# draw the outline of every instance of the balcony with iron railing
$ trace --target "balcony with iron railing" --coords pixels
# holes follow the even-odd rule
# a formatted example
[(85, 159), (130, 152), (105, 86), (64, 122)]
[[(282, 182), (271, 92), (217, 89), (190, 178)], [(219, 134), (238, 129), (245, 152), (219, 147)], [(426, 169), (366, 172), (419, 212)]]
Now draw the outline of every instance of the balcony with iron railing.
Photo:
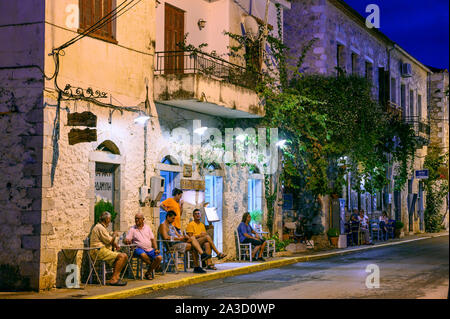
[(429, 145), (430, 141), (430, 134), (431, 130), (430, 125), (428, 120), (421, 118), (417, 116), (407, 116), (409, 117), (404, 117), (404, 121), (410, 125), (414, 131), (419, 146), (421, 147)]
[(156, 52), (155, 61), (155, 80), (154, 84), (155, 90), (155, 102), (159, 101), (176, 106), (213, 115), (228, 117), (259, 117), (264, 116), (264, 109), (255, 91), (255, 87), (260, 75), (243, 67), (225, 60), (219, 57), (196, 50), (172, 51)]

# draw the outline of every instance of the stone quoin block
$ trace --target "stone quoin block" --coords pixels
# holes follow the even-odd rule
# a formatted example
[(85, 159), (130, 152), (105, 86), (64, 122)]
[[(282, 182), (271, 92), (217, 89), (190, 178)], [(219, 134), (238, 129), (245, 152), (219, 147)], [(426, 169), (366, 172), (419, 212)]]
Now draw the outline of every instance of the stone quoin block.
[(40, 211), (33, 211), (29, 212), (22, 212), (21, 219), (22, 224), (29, 225), (36, 225), (40, 224), (41, 220), (41, 215)]
[(36, 250), (40, 249), (40, 237), (38, 236), (29, 235), (25, 235), (21, 237), (22, 248), (25, 249)]

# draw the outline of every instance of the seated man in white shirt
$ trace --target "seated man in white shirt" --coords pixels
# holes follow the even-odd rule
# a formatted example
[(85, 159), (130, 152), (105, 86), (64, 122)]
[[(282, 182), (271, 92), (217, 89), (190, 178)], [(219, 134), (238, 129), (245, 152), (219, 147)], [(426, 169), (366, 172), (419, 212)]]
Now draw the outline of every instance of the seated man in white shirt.
[(152, 231), (150, 227), (144, 223), (145, 218), (142, 213), (137, 213), (135, 216), (135, 221), (136, 225), (132, 226), (129, 231), (125, 239), (124, 238), (124, 243), (129, 244), (136, 244), (137, 246), (134, 252), (134, 255), (141, 258), (146, 263), (150, 265), (149, 269), (145, 274), (145, 278), (152, 281), (152, 271), (156, 269), (160, 264), (162, 260), (162, 257), (160, 253), (156, 248), (157, 247), (156, 240)]

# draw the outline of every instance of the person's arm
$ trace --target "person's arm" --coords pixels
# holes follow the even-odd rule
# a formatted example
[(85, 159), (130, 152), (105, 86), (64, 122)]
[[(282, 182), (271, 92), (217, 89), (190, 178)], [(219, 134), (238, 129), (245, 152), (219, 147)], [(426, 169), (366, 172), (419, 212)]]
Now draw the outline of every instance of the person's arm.
[(151, 240), (153, 248), (154, 246), (155, 254), (157, 255), (161, 252), (158, 249), (157, 243), (155, 237), (152, 237)]
[(167, 226), (165, 224), (161, 224), (159, 231), (160, 234), (163, 240), (170, 240), (167, 229)]
[(245, 224), (241, 224), (240, 226), (239, 224), (238, 232), (242, 233), (244, 237), (249, 238), (253, 238), (253, 237), (249, 235), (246, 231), (247, 231), (244, 225)]
[(166, 212), (168, 212), (168, 207), (163, 203), (166, 201), (162, 202), (161, 201), (160, 207)]
[(132, 243), (133, 235), (133, 229), (131, 228), (128, 232), (126, 237), (123, 241), (125, 244), (130, 245)]

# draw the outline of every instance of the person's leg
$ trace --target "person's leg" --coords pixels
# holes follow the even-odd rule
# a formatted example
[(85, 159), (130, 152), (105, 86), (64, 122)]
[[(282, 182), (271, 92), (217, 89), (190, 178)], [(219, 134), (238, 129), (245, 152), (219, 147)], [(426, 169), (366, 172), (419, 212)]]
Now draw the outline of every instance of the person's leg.
[(260, 246), (255, 246), (256, 247), (253, 247), (252, 258), (254, 261), (256, 254), (260, 251), (258, 250), (262, 247)]
[(214, 244), (213, 240), (212, 239), (208, 234), (206, 237), (206, 239), (211, 246), (212, 250), (218, 255), (220, 255), (220, 253)]
[(146, 263), (150, 265), (152, 262), (149, 256), (144, 252), (145, 253), (140, 254), (141, 259)]
[(186, 247), (186, 252), (187, 254), (189, 250), (190, 251), (192, 255), (194, 265), (195, 269), (197, 267), (199, 267), (199, 257), (197, 252), (194, 248), (189, 242)]
[(190, 237), (187, 243), (190, 243), (194, 248), (194, 249), (198, 251), (198, 253), (203, 254), (204, 252), (196, 238), (194, 236)]
[(264, 242), (262, 243), (259, 255), (259, 258), (262, 258), (263, 256), (264, 251), (266, 246), (266, 241), (262, 241)]
[(127, 255), (123, 253), (120, 253), (116, 258), (113, 273), (111, 279), (109, 282), (110, 283), (116, 283), (119, 279), (120, 273), (127, 261)]
[[(205, 242), (203, 245), (204, 250), (207, 254), (211, 255), (212, 250), (211, 247), (210, 243), (209, 242)], [(206, 264), (209, 266), (210, 265), (212, 265), (212, 259), (210, 258), (206, 260)]]

